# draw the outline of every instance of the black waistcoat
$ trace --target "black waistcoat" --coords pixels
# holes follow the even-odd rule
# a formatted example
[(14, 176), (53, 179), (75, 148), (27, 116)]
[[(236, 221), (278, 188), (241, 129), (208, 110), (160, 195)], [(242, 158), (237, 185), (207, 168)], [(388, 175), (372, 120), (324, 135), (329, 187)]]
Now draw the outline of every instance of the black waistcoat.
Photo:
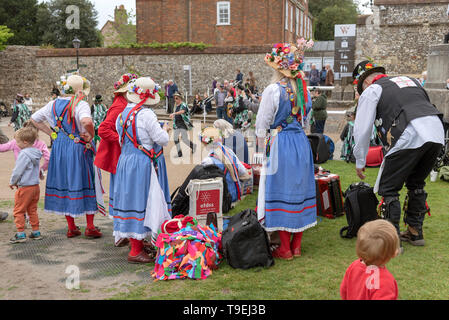
[(442, 120), (442, 113), (431, 103), (426, 91), (419, 83), (417, 79), (401, 76), (396, 77), (385, 77), (374, 82), (382, 87), (382, 93), (379, 101), (377, 105), (376, 121), (375, 122), (379, 136), (387, 150), (393, 147), (409, 123), (411, 121), (417, 118), (432, 115), (438, 115)]

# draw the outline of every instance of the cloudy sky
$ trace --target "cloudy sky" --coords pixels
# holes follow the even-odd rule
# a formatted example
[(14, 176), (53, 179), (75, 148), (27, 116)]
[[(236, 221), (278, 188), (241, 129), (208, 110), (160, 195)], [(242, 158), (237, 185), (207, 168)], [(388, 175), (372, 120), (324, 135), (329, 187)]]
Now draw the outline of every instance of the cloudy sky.
[[(135, 8), (136, 0), (89, 0), (94, 4), (96, 9), (98, 13), (98, 29), (101, 29), (106, 22), (113, 19), (114, 11), (115, 7), (123, 4), (129, 13), (131, 9), (135, 16), (136, 9)], [(39, 2), (46, 2), (46, 0), (39, 0)]]

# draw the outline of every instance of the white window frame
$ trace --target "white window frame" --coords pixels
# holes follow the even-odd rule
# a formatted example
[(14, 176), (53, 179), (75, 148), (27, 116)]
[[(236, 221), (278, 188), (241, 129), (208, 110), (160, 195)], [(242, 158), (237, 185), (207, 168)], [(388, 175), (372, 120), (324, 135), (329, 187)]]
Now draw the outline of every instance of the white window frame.
[[(230, 25), (231, 25), (231, 6), (230, 1), (221, 1), (217, 2), (217, 25), (221, 26)], [(223, 6), (227, 7), (228, 13), (228, 22), (221, 22), (220, 15), (220, 8)]]
[(300, 16), (300, 11), (298, 7), (296, 7), (296, 13), (295, 11), (296, 17), (295, 22), (296, 20), (296, 27), (295, 25), (296, 29), (295, 31), (297, 36), (298, 34), (299, 36), (299, 28), (300, 24), (299, 20)]
[(301, 34), (300, 35), (301, 37), (305, 37), (304, 32), (304, 13), (305, 12), (301, 11), (301, 16), (300, 20), (301, 26), (300, 30)]
[(290, 1), (286, 0), (285, 13), (285, 30), (288, 30), (288, 26), (289, 26), (288, 22), (289, 14), (289, 2)]

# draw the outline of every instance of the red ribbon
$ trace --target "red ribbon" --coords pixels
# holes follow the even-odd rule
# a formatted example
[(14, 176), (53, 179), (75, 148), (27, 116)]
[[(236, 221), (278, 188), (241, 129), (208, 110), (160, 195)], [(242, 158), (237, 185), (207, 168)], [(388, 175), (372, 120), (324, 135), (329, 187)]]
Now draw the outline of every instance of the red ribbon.
[(380, 74), (382, 75), (378, 75), (373, 79), (372, 83), (374, 83), (378, 80), (385, 77), (389, 77), (385, 74)]
[(155, 99), (155, 95), (151, 93), (150, 92), (148, 88), (144, 93), (142, 93), (139, 95), (140, 99), (145, 101), (149, 98)]

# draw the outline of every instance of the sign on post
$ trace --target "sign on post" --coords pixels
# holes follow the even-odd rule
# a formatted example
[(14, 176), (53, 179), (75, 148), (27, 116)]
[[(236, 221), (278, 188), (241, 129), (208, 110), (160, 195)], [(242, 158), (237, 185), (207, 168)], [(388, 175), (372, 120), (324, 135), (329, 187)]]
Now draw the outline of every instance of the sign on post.
[(334, 65), (334, 71), (335, 79), (340, 79), (346, 77), (352, 77), (352, 73), (355, 66), (355, 57), (356, 35), (356, 24), (346, 24), (344, 25), (335, 25), (334, 36), (335, 42)]
[(184, 74), (184, 85), (187, 89), (190, 96), (192, 95), (192, 87), (191, 70), (191, 66), (189, 65), (185, 65), (183, 66)]

